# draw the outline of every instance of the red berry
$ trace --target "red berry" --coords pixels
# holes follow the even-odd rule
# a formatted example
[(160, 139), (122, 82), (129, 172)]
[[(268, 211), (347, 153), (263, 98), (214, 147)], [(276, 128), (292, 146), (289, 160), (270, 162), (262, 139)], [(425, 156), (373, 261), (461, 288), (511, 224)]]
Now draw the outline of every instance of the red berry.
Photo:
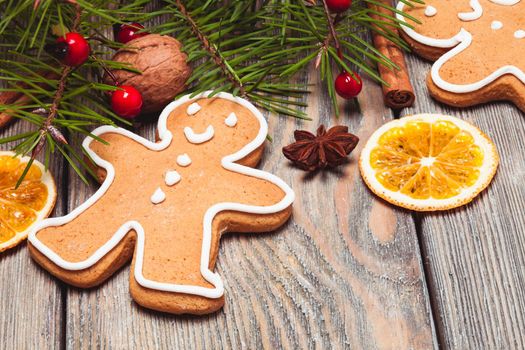
[(111, 97), (111, 106), (113, 111), (118, 115), (124, 118), (128, 119), (132, 119), (139, 115), (141, 111), (143, 102), (142, 97), (139, 91), (133, 87), (128, 85), (122, 85), (124, 86), (119, 86), (119, 90), (114, 91)]
[(121, 25), (117, 33), (116, 38), (117, 41), (124, 44), (134, 39), (148, 35), (149, 34), (144, 32), (138, 33), (137, 32), (143, 29), (145, 27), (138, 23), (134, 22), (135, 23), (125, 24)]
[(57, 38), (56, 42), (60, 47), (60, 44), (67, 44), (63, 56), (60, 58), (63, 63), (69, 66), (78, 66), (82, 64), (87, 60), (90, 53), (90, 46), (88, 42), (81, 34), (74, 32), (70, 32), (63, 36)]
[(362, 88), (362, 81), (357, 73), (353, 72), (353, 76), (347, 72), (343, 70), (337, 77), (335, 81), (335, 89), (338, 94), (342, 97), (346, 99), (351, 99), (356, 97), (361, 92)]
[(349, 9), (352, 3), (352, 0), (326, 0), (326, 3), (330, 11), (336, 13), (340, 13), (345, 11)]

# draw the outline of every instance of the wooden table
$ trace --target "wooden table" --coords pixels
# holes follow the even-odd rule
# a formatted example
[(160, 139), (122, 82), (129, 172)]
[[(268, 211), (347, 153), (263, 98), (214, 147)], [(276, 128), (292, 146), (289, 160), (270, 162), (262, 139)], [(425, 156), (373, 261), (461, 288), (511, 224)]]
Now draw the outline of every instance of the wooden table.
[[(501, 165), (492, 185), (470, 205), (446, 213), (419, 214), (393, 207), (372, 195), (360, 178), (356, 160), (368, 136), (382, 124), (399, 116), (384, 107), (379, 86), (367, 80), (358, 104), (340, 102), (344, 112), (339, 119), (334, 117), (328, 97), (313, 69), (305, 79), (315, 85), (308, 99), (311, 122), (301, 122), (285, 117), (269, 116), (270, 132), (275, 141), (268, 145), (261, 167), (284, 178), (297, 192), (293, 218), (278, 232), (254, 236), (232, 234), (222, 240), (217, 270), (225, 278), (226, 304), (223, 310), (205, 317), (180, 317), (153, 312), (137, 306), (128, 294), (129, 267), (124, 268), (100, 287), (90, 290), (79, 290), (63, 284), (38, 267), (30, 258), (25, 244), (0, 256), (0, 349), (95, 348), (135, 349), (232, 348), (277, 348), (423, 349), (443, 347), (457, 349), (524, 349), (525, 343), (525, 115), (510, 104), (498, 103), (462, 110), (447, 107), (430, 100), (423, 81), (431, 65), (415, 57), (409, 57), (409, 65), (418, 96), (416, 107), (403, 111), (403, 115), (421, 112), (438, 112), (458, 116), (476, 124), (494, 140), (501, 154)], [(289, 165), (281, 153), (281, 147), (291, 142), (293, 131), (298, 128), (314, 130), (320, 123), (348, 125), (362, 140), (348, 164), (335, 170), (310, 175)], [(52, 169), (59, 188), (59, 199), (53, 216), (63, 215), (85, 201), (97, 187), (87, 186), (57, 158)], [(28, 128), (28, 124), (18, 121), (0, 133), (4, 137)], [(153, 125), (140, 128), (139, 133), (153, 139)]]

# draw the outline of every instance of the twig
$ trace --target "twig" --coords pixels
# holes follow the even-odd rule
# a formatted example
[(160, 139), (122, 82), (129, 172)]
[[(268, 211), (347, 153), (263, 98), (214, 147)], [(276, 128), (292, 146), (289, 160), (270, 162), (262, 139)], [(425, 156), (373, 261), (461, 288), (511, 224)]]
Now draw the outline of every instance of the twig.
[(52, 124), (57, 115), (59, 105), (64, 93), (66, 85), (66, 81), (69, 74), (73, 69), (69, 66), (64, 66), (58, 83), (58, 87), (55, 93), (53, 101), (51, 106), (49, 110), (49, 113), (43, 125), (44, 128), (46, 128)]
[(211, 44), (206, 36), (200, 29), (187, 10), (180, 0), (177, 0), (176, 3), (177, 8), (190, 24), (194, 33), (201, 42), (203, 46), (211, 55), (214, 61), (221, 69), (225, 75), (239, 90), (241, 96), (246, 97), (247, 93), (241, 81), (229, 70), (222, 57), (216, 48)]
[(73, 4), (74, 4), (75, 8), (75, 16), (72, 27), (73, 31), (76, 31), (78, 28), (80, 24), (81, 18), (82, 9), (78, 3), (75, 2), (77, 1), (68, 1)]
[[(53, 126), (53, 120), (57, 117), (59, 106), (63, 96), (66, 86), (66, 82), (69, 75), (73, 69), (71, 66), (64, 65), (59, 79), (57, 89), (54, 95), (52, 104), (49, 109), (49, 113), (46, 118), (40, 129), (40, 133), (36, 145), (32, 150), (31, 161), (35, 159), (44, 147), (47, 141), (46, 135), (50, 134), (53, 139), (58, 142), (63, 144), (67, 144), (67, 141), (58, 129)], [(75, 2), (71, 2), (75, 5), (75, 16), (72, 27), (72, 31), (76, 31), (80, 24), (82, 10), (79, 4)], [(18, 181), (20, 182), (22, 178)]]
[(328, 23), (330, 31), (331, 37), (330, 39), (330, 35), (327, 37), (328, 43), (333, 39), (335, 48), (336, 48), (338, 56), (343, 60), (343, 56), (339, 40), (335, 30), (335, 22), (340, 20), (337, 19), (339, 15), (337, 15), (335, 20), (331, 17), (329, 9), (326, 0), (322, 0), (324, 8), (324, 10)]
[[(343, 16), (339, 14), (337, 14), (333, 22), (334, 31), (330, 30), (319, 50), (315, 65), (316, 69), (318, 68), (321, 62), (321, 57), (324, 51), (328, 50), (328, 48), (334, 37), (333, 34), (337, 25), (341, 20)], [(342, 53), (338, 49), (338, 54), (341, 59)], [(337, 44), (340, 45), (338, 41), (337, 40)], [(329, 18), (329, 24), (331, 20)]]
[[(58, 87), (55, 93), (52, 104), (49, 110), (49, 113), (46, 118), (40, 130), (39, 140), (32, 152), (31, 159), (35, 159), (44, 147), (46, 143), (46, 135), (49, 133), (57, 141), (64, 144), (65, 139), (63, 136), (52, 124), (58, 113), (58, 107), (63, 96), (65, 90), (66, 82), (68, 76), (72, 69), (72, 68), (68, 66), (64, 66), (58, 83)], [(58, 133), (62, 137), (55, 137)]]

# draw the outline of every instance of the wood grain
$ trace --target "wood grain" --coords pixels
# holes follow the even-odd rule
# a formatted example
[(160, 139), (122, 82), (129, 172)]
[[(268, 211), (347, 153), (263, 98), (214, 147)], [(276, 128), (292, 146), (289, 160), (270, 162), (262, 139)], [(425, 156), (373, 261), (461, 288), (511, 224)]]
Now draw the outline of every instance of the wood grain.
[(411, 55), (408, 61), (416, 91), (419, 91), (415, 107), (405, 111), (406, 115), (421, 112), (435, 112), (448, 114), (468, 120), (478, 126), (492, 138), (501, 154), (501, 164), (492, 185), (471, 204), (460, 209), (438, 214), (418, 216), (423, 249), (426, 259), (440, 337), (445, 347), (455, 349), (525, 349), (525, 186), (525, 153), (523, 147), (525, 136), (525, 115), (509, 103), (496, 103), (469, 109), (456, 109), (442, 105), (429, 98), (424, 82), (431, 65)]
[[(410, 213), (389, 207), (375, 199), (366, 188), (359, 177), (355, 152), (349, 164), (336, 170), (310, 175), (289, 165), (280, 152), (281, 146), (290, 143), (294, 128), (304, 127), (313, 130), (321, 123), (329, 124), (340, 123), (347, 125), (364, 140), (375, 128), (393, 116), (382, 107), (380, 87), (369, 82), (360, 102), (361, 113), (351, 102), (338, 121), (333, 117), (329, 100), (317, 79), (317, 72), (313, 71), (310, 78), (318, 87), (309, 97), (309, 114), (315, 121), (302, 123), (289, 118), (269, 117), (270, 132), (275, 141), (268, 144), (261, 168), (277, 174), (290, 183), (297, 193), (293, 219), (280, 231), (261, 235), (231, 234), (222, 240), (217, 269), (225, 281), (226, 305), (222, 311), (205, 317), (179, 317), (159, 314), (139, 307), (131, 300), (128, 291), (129, 267), (125, 268), (101, 287), (90, 291), (83, 291), (70, 288), (67, 293), (67, 348), (117, 347), (128, 348), (288, 348), (354, 348), (371, 349), (432, 348), (436, 343), (414, 225)], [(70, 189), (69, 210), (83, 202), (92, 193), (73, 176), (69, 180)], [(140, 129), (140, 133), (153, 139), (154, 131), (151, 124)]]
[[(61, 285), (54, 280), (47, 272), (42, 270), (32, 262), (27, 251), (25, 241), (17, 247), (0, 254), (0, 349), (53, 349), (60, 343), (63, 335), (62, 319), (63, 313)], [(64, 181), (64, 173), (61, 160), (54, 158), (50, 168), (56, 182), (59, 197), (54, 211), (51, 215), (62, 215), (65, 201), (61, 199), (66, 193), (61, 185)], [(16, 121), (0, 131), (0, 136), (8, 136), (35, 129), (34, 126), (22, 121)], [(12, 148), (13, 144), (0, 145), (0, 150), (8, 150)]]
[[(368, 190), (359, 176), (356, 159), (368, 136), (383, 123), (393, 118), (392, 113), (383, 107), (381, 88), (368, 80), (357, 104), (340, 102), (344, 112), (339, 119), (334, 118), (329, 99), (314, 69), (303, 80), (316, 85), (313, 93), (308, 96), (310, 123), (269, 115), (270, 132), (275, 141), (268, 144), (261, 168), (273, 172), (287, 181), (297, 192), (293, 218), (280, 231), (261, 235), (231, 234), (222, 240), (217, 269), (225, 281), (226, 304), (223, 310), (205, 317), (173, 316), (150, 311), (136, 305), (129, 296), (129, 265), (101, 286), (88, 291), (64, 286), (63, 309), (60, 300), (60, 283), (29, 261), (25, 247), (0, 258), (0, 294), (13, 297), (1, 299), (0, 330), (1, 348), (37, 348), (64, 347), (69, 349), (98, 348), (153, 349), (217, 348), (318, 349), (426, 349), (438, 347), (414, 222), (411, 213), (393, 207), (375, 198)], [(362, 139), (348, 164), (333, 171), (308, 174), (289, 165), (280, 152), (281, 148), (292, 141), (293, 130), (300, 128), (315, 130), (320, 123), (346, 125)], [(82, 203), (95, 191), (97, 185), (85, 186), (74, 173), (65, 172), (63, 193), (64, 210), (59, 206), (56, 215), (68, 212)], [(139, 129), (139, 133), (153, 140), (155, 127), (151, 123)], [(62, 172), (55, 170), (60, 181)], [(21, 127), (17, 121), (12, 127)]]

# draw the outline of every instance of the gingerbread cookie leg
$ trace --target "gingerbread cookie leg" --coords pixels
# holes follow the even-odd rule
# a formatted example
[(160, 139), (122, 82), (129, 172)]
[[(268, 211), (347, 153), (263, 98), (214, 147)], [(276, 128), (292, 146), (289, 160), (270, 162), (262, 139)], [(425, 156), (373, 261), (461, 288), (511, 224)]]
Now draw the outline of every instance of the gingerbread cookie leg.
[[(182, 222), (176, 219), (179, 225), (173, 225), (169, 218), (163, 223), (171, 229), (170, 236), (166, 235), (155, 220), (142, 220), (147, 239), (144, 244), (143, 256), (140, 238), (137, 247), (137, 251), (133, 261), (134, 278), (130, 277), (130, 289), (132, 296), (136, 302), (146, 307), (166, 312), (201, 314), (214, 312), (224, 304), (222, 279), (213, 272), (219, 249), (220, 236), (225, 232), (265, 232), (281, 226), (291, 215), (291, 207), (287, 206), (275, 213), (265, 214), (260, 213), (286, 199), (286, 195), (281, 188), (270, 182), (256, 177), (241, 177), (236, 180), (237, 186), (223, 186), (221, 189), (222, 203), (213, 204), (216, 200), (206, 204), (198, 214), (196, 205), (180, 209), (179, 216), (187, 218)], [(242, 203), (236, 203), (240, 197), (244, 199)], [(253, 213), (235, 211), (236, 208)]]
[[(41, 230), (30, 240), (28, 245), (31, 254), (35, 261), (58, 278), (72, 285), (83, 288), (93, 287), (103, 282), (132, 258), (136, 238), (135, 231), (122, 229), (114, 245), (107, 246), (107, 242), (118, 232), (121, 225), (110, 221), (99, 219), (105, 215), (106, 207), (104, 200), (96, 203), (75, 220), (61, 226), (50, 226)], [(56, 264), (57, 260), (61, 262), (67, 269)]]

